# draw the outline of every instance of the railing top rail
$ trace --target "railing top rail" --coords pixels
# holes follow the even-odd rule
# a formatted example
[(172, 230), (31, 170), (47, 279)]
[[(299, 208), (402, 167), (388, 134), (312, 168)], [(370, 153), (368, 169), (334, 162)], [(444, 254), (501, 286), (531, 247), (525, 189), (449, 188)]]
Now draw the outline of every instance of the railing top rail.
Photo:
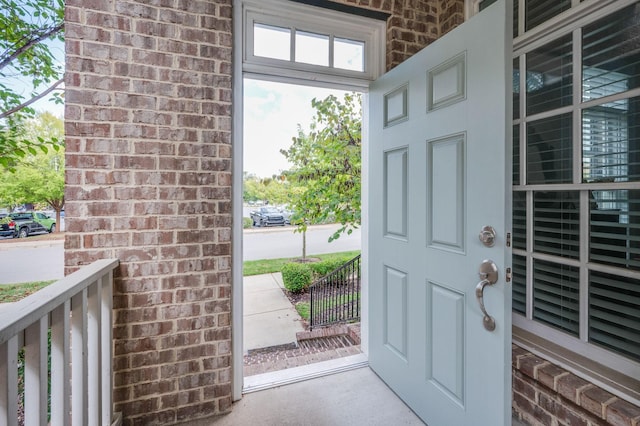
[(312, 288), (318, 285), (319, 285), (329, 277), (339, 271), (347, 268), (361, 258), (361, 254), (359, 254), (353, 258), (342, 265), (338, 267), (324, 276), (318, 279), (310, 285), (310, 288)]
[(31, 324), (86, 288), (98, 279), (115, 269), (119, 263), (119, 259), (101, 259), (90, 264), (25, 298), (12, 304), (0, 311), (0, 345), (4, 343)]

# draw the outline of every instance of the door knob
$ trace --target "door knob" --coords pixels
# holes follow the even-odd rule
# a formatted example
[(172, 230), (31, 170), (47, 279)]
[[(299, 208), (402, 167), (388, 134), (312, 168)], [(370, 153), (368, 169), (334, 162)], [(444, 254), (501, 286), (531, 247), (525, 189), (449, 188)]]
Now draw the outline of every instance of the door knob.
[(489, 247), (493, 247), (495, 243), (496, 232), (494, 228), (490, 226), (484, 226), (481, 231), (479, 235), (480, 240), (485, 246)]
[(491, 331), (495, 330), (495, 326), (496, 326), (494, 318), (489, 315), (485, 309), (483, 297), (484, 288), (488, 285), (492, 285), (496, 283), (498, 279), (498, 269), (495, 263), (491, 260), (485, 260), (480, 264), (479, 275), (481, 280), (476, 287), (476, 297), (479, 303), (482, 312), (484, 316), (483, 319), (483, 324), (486, 330)]

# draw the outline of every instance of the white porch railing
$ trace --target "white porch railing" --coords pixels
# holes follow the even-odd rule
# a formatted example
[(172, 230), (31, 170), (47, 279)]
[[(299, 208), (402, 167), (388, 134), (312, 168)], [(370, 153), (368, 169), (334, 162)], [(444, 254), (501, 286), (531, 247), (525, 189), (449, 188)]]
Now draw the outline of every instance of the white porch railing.
[[(118, 265), (118, 259), (106, 259), (97, 261), (23, 299), (0, 310), (0, 426), (14, 426), (19, 424), (20, 408), (23, 403), (24, 425), (77, 425), (81, 426), (118, 424), (120, 419), (113, 416), (112, 391), (112, 303), (113, 271)], [(23, 386), (24, 402), (19, 401), (19, 383)], [(24, 350), (23, 374), (20, 366), (21, 350)], [(50, 332), (50, 350), (47, 344)]]

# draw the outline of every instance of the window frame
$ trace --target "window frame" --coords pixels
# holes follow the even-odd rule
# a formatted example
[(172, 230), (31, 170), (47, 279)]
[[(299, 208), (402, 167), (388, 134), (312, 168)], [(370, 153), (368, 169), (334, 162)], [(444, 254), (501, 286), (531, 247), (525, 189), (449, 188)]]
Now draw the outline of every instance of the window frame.
[[(277, 76), (278, 79), (299, 79), (312, 81), (318, 83), (333, 84), (365, 90), (369, 84), (385, 72), (386, 22), (380, 20), (298, 3), (290, 1), (274, 0), (264, 1), (244, 0), (241, 2), (243, 39), (242, 48), (242, 69), (246, 77), (258, 78), (262, 75)], [(276, 59), (254, 55), (254, 24), (259, 24), (289, 29), (291, 42), (290, 48), (291, 54), (290, 58), (294, 58), (296, 32), (312, 33), (329, 36), (329, 66), (322, 66), (299, 62)], [(333, 67), (333, 39), (345, 39), (364, 43), (363, 56), (364, 72)], [(315, 9), (313, 15), (308, 14), (310, 6)]]
[[(614, 101), (640, 96), (640, 88), (586, 101), (582, 100), (582, 71), (581, 32), (583, 27), (627, 6), (637, 3), (637, 0), (573, 0), (569, 9), (528, 31), (524, 30), (524, 0), (516, 0), (518, 4), (518, 27), (513, 44), (513, 59), (518, 62), (520, 88), (526, 87), (526, 54), (566, 35), (572, 35), (573, 75), (573, 99), (570, 105), (527, 116), (526, 107), (526, 92), (518, 97), (520, 114), (511, 123), (518, 127), (519, 153), (519, 184), (513, 184), (513, 191), (524, 194), (526, 202), (526, 249), (513, 249), (513, 254), (524, 258), (526, 262), (526, 316), (513, 310), (513, 341), (520, 346), (552, 361), (581, 377), (635, 404), (640, 406), (640, 363), (589, 342), (589, 275), (591, 271), (609, 273), (622, 277), (640, 279), (640, 271), (589, 262), (589, 237), (590, 229), (589, 192), (600, 190), (623, 190), (638, 189), (639, 181), (615, 182), (615, 189), (611, 183), (582, 183), (582, 112), (591, 107)], [(545, 118), (556, 117), (567, 113), (572, 115), (573, 151), (572, 183), (528, 185), (526, 180), (527, 142), (527, 123)], [(538, 259), (579, 268), (579, 337), (574, 337), (560, 330), (533, 319), (533, 262)], [(557, 256), (534, 252), (533, 199), (535, 191), (578, 191), (580, 200), (579, 221), (580, 255), (578, 259), (561, 259)], [(467, 17), (478, 13), (479, 0), (466, 0)]]

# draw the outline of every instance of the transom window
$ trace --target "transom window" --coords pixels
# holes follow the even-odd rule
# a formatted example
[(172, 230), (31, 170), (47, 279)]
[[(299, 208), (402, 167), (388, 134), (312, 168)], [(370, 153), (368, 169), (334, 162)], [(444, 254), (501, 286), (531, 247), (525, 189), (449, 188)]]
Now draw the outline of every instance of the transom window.
[(636, 379), (640, 366), (640, 2), (623, 0), (579, 2), (568, 0), (515, 0), (514, 30), (513, 149), (513, 299), (514, 325), (580, 354), (588, 353), (591, 359)]
[(253, 31), (254, 35), (253, 52), (254, 56), (321, 66), (360, 72), (365, 72), (364, 55), (365, 41), (340, 38), (330, 35), (301, 31), (294, 28), (283, 28), (258, 23), (254, 23)]
[(294, 77), (329, 83), (364, 87), (384, 72), (386, 21), (344, 13), (317, 7), (310, 20), (309, 6), (288, 1), (270, 0), (266, 9), (264, 2), (242, 1), (243, 29), (245, 33), (243, 51), (243, 70), (247, 75), (273, 74), (276, 70), (281, 78)]

